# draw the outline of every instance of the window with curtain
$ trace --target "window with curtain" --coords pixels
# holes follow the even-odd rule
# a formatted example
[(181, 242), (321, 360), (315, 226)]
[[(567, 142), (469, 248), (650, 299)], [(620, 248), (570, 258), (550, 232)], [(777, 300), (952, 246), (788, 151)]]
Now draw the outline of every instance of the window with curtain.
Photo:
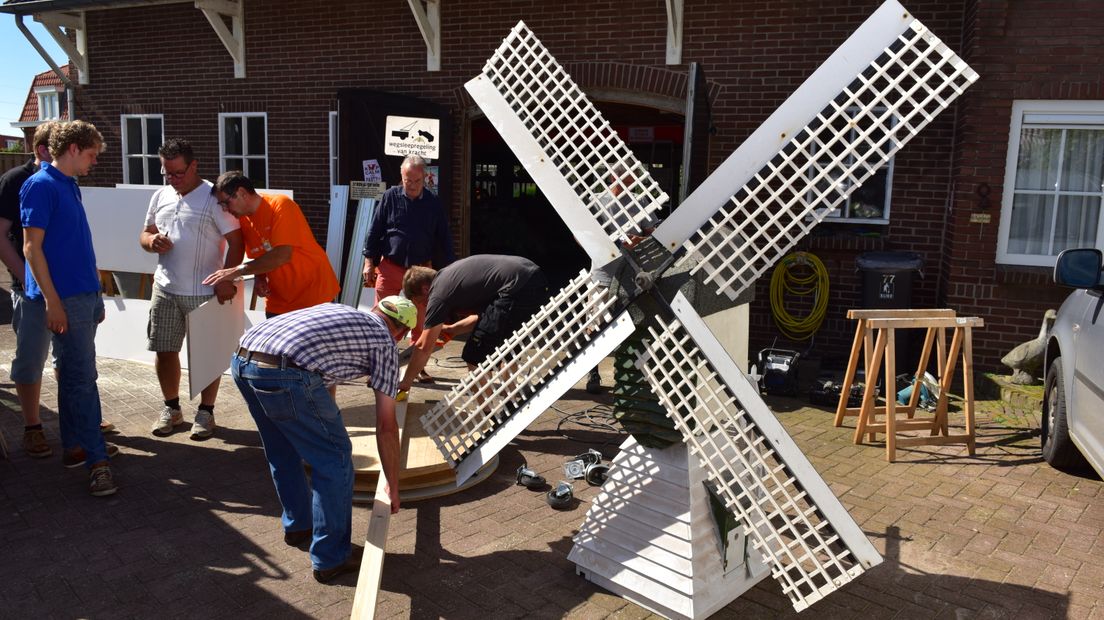
[(241, 170), (253, 183), (259, 189), (268, 187), (267, 137), (267, 113), (220, 113), (220, 173), (232, 170)]
[(124, 183), (144, 185), (160, 185), (164, 183), (158, 151), (163, 141), (163, 115), (121, 115), (122, 158)]
[(1058, 254), (1065, 249), (1084, 247), (1102, 247), (1100, 210), (1104, 189), (1104, 102), (1038, 101), (1019, 101), (1014, 103), (999, 238), (998, 263), (1050, 266)]

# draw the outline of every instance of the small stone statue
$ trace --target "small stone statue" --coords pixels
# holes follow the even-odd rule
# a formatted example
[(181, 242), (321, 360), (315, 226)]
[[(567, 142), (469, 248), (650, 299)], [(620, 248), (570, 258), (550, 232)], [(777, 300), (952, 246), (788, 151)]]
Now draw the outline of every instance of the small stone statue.
[(1056, 318), (1056, 310), (1048, 309), (1044, 315), (1039, 334), (1036, 338), (1018, 345), (1002, 358), (1000, 362), (1014, 370), (1009, 382), (1020, 385), (1029, 385), (1034, 384), (1041, 373), (1045, 355), (1047, 335), (1051, 326)]

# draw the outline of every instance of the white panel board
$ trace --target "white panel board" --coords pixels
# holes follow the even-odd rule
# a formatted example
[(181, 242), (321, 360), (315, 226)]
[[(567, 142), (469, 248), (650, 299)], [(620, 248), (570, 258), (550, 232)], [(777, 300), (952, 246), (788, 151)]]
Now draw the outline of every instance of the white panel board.
[(238, 349), (238, 342), (245, 330), (245, 288), (238, 286), (236, 295), (228, 302), (220, 305), (215, 296), (191, 312), (186, 316), (188, 340), (187, 352), (190, 399), (195, 399), (203, 389), (219, 377), (229, 368), (231, 354)]
[(326, 252), (335, 274), (341, 273), (341, 259), (342, 255), (349, 194), (349, 186), (336, 185), (331, 187), (330, 210), (328, 224), (326, 246)]
[(357, 212), (348, 260), (346, 264), (340, 297), (340, 302), (348, 306), (359, 307), (359, 300), (364, 291), (363, 280), (363, 268), (364, 260), (362, 251), (368, 228), (377, 201), (373, 199), (362, 199), (358, 201)]
[(139, 236), (144, 227), (145, 218), (155, 187), (116, 188), (82, 187), (81, 192), (91, 231), (98, 268), (102, 270), (152, 274), (157, 266), (157, 255), (143, 250), (139, 244)]
[(131, 299), (116, 297), (104, 297), (105, 319), (98, 327), (95, 340), (97, 357), (102, 357), (147, 363), (152, 363), (155, 355), (146, 349), (147, 338), (146, 333), (150, 304), (149, 300)]

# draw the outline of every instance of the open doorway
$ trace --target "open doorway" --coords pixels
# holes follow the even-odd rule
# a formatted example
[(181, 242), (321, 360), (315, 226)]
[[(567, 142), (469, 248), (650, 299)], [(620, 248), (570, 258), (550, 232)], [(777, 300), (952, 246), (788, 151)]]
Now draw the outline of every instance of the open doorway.
[[(484, 117), (471, 122), (471, 192), (470, 246), (472, 254), (494, 253), (524, 256), (540, 266), (554, 289), (558, 290), (582, 270), (590, 267), (589, 260), (566, 226), (495, 129)], [(598, 108), (671, 199), (658, 217), (665, 217), (676, 205), (682, 180), (683, 116), (646, 107), (615, 103), (596, 103)]]

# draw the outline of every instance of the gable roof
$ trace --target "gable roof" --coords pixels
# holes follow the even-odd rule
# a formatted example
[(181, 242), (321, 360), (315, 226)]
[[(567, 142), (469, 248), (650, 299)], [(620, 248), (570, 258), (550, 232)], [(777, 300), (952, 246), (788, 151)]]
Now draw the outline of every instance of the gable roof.
[[(36, 123), (40, 120), (37, 93), (38, 89), (53, 87), (58, 91), (59, 95), (60, 120), (68, 120), (68, 110), (64, 103), (64, 98), (60, 95), (65, 89), (63, 82), (51, 69), (36, 75), (32, 81), (25, 102), (22, 113), (19, 119), (18, 123)], [(68, 77), (72, 75), (71, 65), (67, 64), (61, 67), (61, 71)]]

